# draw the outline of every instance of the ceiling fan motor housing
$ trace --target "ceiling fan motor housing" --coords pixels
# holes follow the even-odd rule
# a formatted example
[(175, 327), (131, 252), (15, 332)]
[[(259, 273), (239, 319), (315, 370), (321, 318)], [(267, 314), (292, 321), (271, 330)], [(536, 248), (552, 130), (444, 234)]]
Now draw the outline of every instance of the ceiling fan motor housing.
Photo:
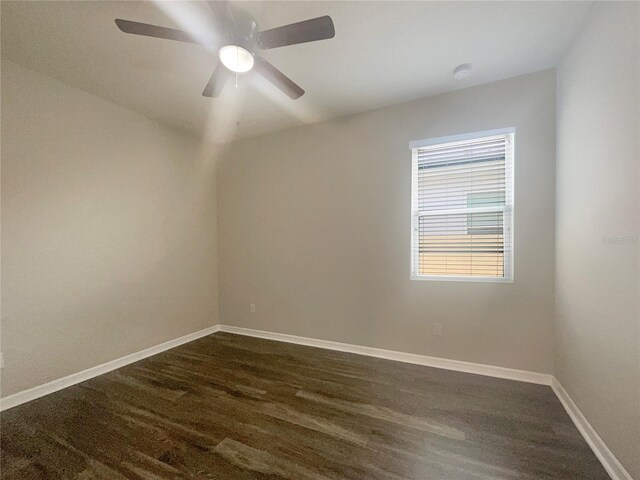
[(233, 21), (226, 23), (225, 27), (226, 31), (226, 45), (232, 45), (239, 46), (254, 54), (257, 43), (258, 35), (258, 31), (256, 22), (250, 14), (237, 8), (233, 8)]

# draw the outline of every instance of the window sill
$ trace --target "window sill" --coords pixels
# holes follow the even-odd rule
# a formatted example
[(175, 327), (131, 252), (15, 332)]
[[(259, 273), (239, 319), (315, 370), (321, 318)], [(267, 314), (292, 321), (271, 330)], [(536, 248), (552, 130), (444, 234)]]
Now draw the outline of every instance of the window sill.
[(492, 283), (514, 283), (513, 278), (482, 277), (451, 276), (438, 276), (416, 275), (411, 275), (410, 278), (411, 280), (420, 281), (435, 281), (458, 282), (469, 282)]

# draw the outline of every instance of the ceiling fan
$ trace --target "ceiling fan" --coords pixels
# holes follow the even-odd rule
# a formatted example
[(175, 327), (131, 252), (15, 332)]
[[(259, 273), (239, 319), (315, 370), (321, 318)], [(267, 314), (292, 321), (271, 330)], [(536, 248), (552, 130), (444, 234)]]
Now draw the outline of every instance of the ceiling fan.
[(221, 92), (225, 84), (233, 74), (243, 74), (254, 70), (290, 97), (296, 99), (302, 96), (305, 91), (266, 60), (255, 53), (257, 49), (267, 49), (333, 38), (335, 34), (334, 23), (328, 15), (263, 31), (258, 31), (257, 24), (250, 14), (224, 0), (207, 0), (220, 28), (220, 44), (212, 45), (208, 42), (203, 42), (197, 34), (175, 29), (120, 19), (114, 20), (120, 30), (126, 33), (204, 45), (219, 48), (218, 55), (220, 62), (211, 76), (202, 94), (206, 97), (217, 97)]

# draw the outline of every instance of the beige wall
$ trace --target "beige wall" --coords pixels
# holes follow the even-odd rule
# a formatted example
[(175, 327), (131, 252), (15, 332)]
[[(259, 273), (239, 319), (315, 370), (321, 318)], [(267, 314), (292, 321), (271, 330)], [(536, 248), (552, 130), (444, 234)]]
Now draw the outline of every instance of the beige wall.
[(556, 375), (591, 424), (633, 477), (640, 480), (640, 221), (640, 136), (639, 59), (640, 3), (602, 2), (595, 5), (581, 32), (560, 66), (558, 76), (557, 263)]
[(195, 141), (122, 108), (3, 60), (1, 81), (2, 105), (2, 304), (1, 347), (6, 365), (2, 372), (2, 397), (218, 323), (217, 319), (216, 230), (214, 179), (210, 176)]
[[(221, 322), (246, 327), (546, 373), (552, 373), (553, 346), (555, 139), (555, 71), (547, 71), (237, 142), (220, 164), (218, 184)], [(410, 281), (410, 140), (516, 126), (515, 191), (515, 282), (511, 284)], [(443, 336), (431, 336), (432, 323), (443, 323)], [(249, 313), (249, 304), (256, 303), (256, 314)]]

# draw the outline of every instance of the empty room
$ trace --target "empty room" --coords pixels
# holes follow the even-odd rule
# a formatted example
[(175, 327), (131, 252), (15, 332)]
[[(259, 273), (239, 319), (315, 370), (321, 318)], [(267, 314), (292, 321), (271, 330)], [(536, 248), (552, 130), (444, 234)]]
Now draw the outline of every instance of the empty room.
[(640, 1), (110, 1), (1, 1), (0, 5), (1, 183), (0, 477), (4, 480), (74, 479), (365, 480), (640, 480)]

